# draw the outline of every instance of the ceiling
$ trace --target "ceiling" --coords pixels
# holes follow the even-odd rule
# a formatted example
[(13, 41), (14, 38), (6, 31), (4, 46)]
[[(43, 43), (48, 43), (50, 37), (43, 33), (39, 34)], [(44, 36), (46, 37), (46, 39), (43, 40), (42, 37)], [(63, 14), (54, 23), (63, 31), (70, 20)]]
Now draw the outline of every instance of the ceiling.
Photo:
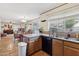
[(0, 3), (0, 19), (4, 21), (5, 19), (5, 21), (9, 20), (7, 21), (15, 20), (19, 20), (24, 19), (29, 20), (39, 17), (41, 13), (42, 13), (52, 8), (54, 8), (60, 5), (63, 5), (60, 3)]

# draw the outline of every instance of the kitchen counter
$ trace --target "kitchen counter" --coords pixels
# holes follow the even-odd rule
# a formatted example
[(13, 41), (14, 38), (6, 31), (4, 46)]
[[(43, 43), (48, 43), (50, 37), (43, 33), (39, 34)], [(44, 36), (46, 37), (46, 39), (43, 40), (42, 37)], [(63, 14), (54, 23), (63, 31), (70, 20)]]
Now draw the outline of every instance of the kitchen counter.
[(75, 43), (79, 43), (79, 39), (73, 38), (69, 38), (67, 39), (63, 37), (54, 37), (54, 39), (58, 39), (66, 41), (74, 42)]
[[(55, 37), (51, 39), (57, 39), (61, 40), (68, 41), (76, 43), (79, 43), (79, 39), (73, 38), (69, 38), (67, 39), (63, 37)], [(41, 36), (45, 36), (50, 37), (49, 34), (45, 34), (41, 33), (41, 34), (38, 35)]]
[[(68, 41), (76, 43), (79, 43), (79, 39), (73, 38), (69, 38), (67, 39), (63, 37), (55, 37), (52, 39), (57, 39), (61, 40)], [(42, 34), (40, 35), (49, 37), (49, 34)]]
[(40, 36), (45, 36), (49, 37), (49, 34), (40, 34)]

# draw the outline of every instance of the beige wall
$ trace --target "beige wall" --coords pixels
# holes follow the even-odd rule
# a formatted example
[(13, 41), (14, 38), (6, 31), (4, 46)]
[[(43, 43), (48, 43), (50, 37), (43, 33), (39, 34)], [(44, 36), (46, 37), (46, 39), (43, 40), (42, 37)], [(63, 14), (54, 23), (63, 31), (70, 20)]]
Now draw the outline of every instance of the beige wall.
[(44, 31), (48, 31), (48, 21), (44, 22), (41, 22), (40, 26), (42, 27)]

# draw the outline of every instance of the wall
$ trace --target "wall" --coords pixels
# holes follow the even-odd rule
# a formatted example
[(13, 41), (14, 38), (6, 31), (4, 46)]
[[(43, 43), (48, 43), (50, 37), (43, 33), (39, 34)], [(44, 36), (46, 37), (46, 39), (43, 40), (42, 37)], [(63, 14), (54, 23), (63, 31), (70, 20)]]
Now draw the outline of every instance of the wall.
[(0, 33), (1, 31), (1, 18), (0, 20)]
[(67, 4), (57, 8), (48, 12), (41, 15), (40, 14), (40, 19), (41, 21), (44, 20), (44, 19), (47, 20), (49, 20), (43, 23), (41, 22), (40, 25), (42, 28), (43, 26), (44, 31), (49, 31), (48, 27), (49, 28), (48, 22), (50, 22), (48, 21), (52, 19), (53, 20), (57, 18), (59, 18), (71, 15), (78, 14), (79, 14), (79, 4), (75, 3), (77, 4)]
[(34, 26), (32, 25), (37, 24), (35, 27), (39, 29), (40, 28), (39, 23), (40, 25), (40, 19), (38, 18), (36, 18), (32, 20), (26, 22), (26, 31), (28, 31), (28, 30), (31, 26), (32, 31), (34, 27)]
[[(11, 21), (12, 23), (12, 29), (15, 31), (19, 30), (18, 29), (18, 28), (22, 27), (20, 28), (24, 28), (25, 24), (20, 22), (15, 21)], [(4, 29), (4, 24), (9, 24), (11, 22), (5, 21), (1, 21), (1, 27), (2, 25), (1, 30), (2, 33)]]

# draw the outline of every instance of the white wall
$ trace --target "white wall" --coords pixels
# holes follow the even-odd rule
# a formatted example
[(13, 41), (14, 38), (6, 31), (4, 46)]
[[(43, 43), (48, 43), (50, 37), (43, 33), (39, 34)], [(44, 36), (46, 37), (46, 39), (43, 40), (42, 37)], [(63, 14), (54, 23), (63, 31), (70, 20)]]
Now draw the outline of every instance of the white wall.
[[(67, 4), (65, 5), (60, 7), (55, 9), (56, 10), (52, 10), (46, 13), (41, 15), (40, 18), (42, 20), (46, 19), (47, 20), (55, 20), (56, 18), (60, 18), (72, 15), (77, 14), (79, 14), (79, 4)], [(46, 23), (41, 23), (42, 26), (45, 31), (49, 31), (48, 26), (49, 28), (48, 22), (44, 22)]]
[(1, 31), (1, 18), (0, 20), (0, 33)]

